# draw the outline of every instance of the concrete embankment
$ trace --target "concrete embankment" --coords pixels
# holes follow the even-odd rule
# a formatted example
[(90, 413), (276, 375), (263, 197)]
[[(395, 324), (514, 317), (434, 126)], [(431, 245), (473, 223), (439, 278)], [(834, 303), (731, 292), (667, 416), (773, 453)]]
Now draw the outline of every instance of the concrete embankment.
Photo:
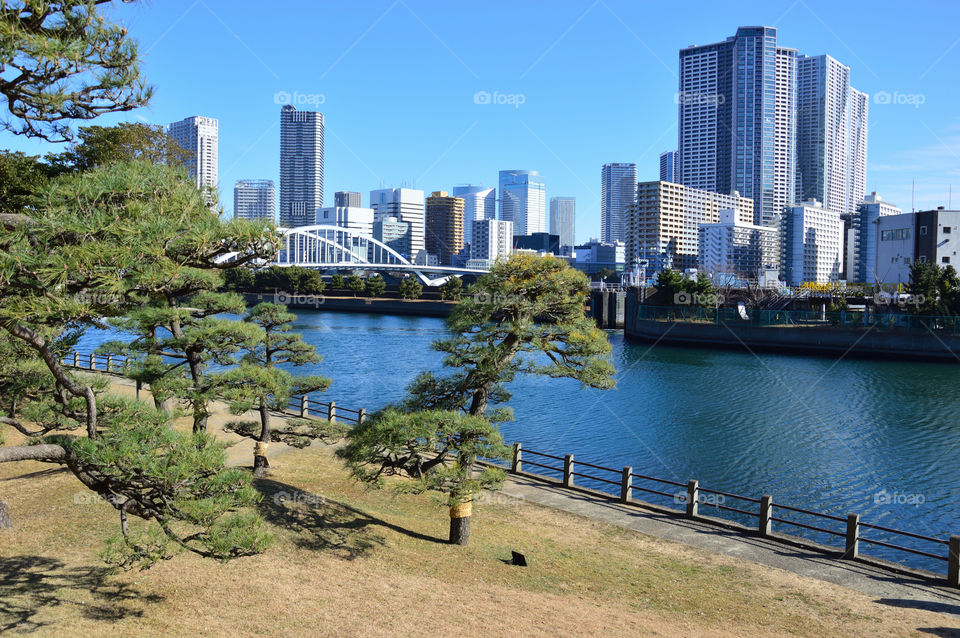
[(920, 332), (882, 331), (874, 326), (855, 328), (827, 326), (760, 326), (723, 322), (647, 320), (638, 318), (638, 301), (635, 294), (627, 293), (624, 332), (628, 339), (665, 345), (734, 349), (756, 352), (776, 352), (873, 358), (891, 358), (954, 363), (960, 362), (960, 338), (951, 334), (936, 334), (932, 331)]
[(293, 309), (308, 309), (333, 312), (346, 312), (435, 317), (447, 317), (457, 304), (451, 301), (417, 300), (354, 297), (338, 297), (319, 295), (303, 295), (264, 293), (245, 293), (247, 304), (266, 302), (283, 303)]

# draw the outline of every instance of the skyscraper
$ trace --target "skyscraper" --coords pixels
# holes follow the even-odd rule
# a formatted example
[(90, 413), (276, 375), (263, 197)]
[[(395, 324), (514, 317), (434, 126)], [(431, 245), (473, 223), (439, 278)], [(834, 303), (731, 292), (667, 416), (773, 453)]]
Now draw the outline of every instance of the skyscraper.
[(797, 136), (798, 172), (796, 201), (819, 200), (825, 208), (845, 214), (855, 214), (865, 194), (867, 127), (867, 96), (850, 86), (850, 68), (827, 55), (813, 57), (801, 56), (798, 61), (798, 132)]
[(605, 242), (624, 241), (626, 234), (626, 221), (629, 211), (635, 200), (637, 179), (637, 168), (635, 163), (609, 163), (602, 166), (601, 177), (601, 240)]
[(252, 219), (276, 221), (275, 213), (276, 195), (273, 181), (264, 179), (252, 180), (237, 180), (234, 190), (234, 219)]
[(513, 235), (524, 235), (546, 231), (546, 212), (545, 183), (537, 171), (511, 170), (499, 171), (500, 209), (500, 220), (513, 222)]
[(198, 188), (209, 188), (216, 189), (218, 184), (218, 119), (199, 116), (192, 116), (166, 126), (166, 132), (184, 149), (189, 152), (184, 164), (188, 172), (189, 177), (194, 180)]
[(777, 46), (777, 29), (770, 27), (740, 27), (734, 36), (723, 42), (681, 49), (678, 102), (679, 182), (686, 186), (717, 193), (738, 193), (754, 200), (755, 224), (771, 224), (795, 195), (796, 150), (797, 51)]
[(679, 179), (679, 155), (678, 151), (667, 151), (660, 154), (659, 180), (669, 182), (678, 183)]
[(362, 207), (362, 200), (360, 192), (338, 191), (334, 195), (334, 207), (347, 207), (358, 208)]
[(376, 189), (370, 192), (369, 205), (374, 211), (374, 222), (384, 221), (391, 217), (400, 222), (409, 224), (409, 251), (405, 254), (408, 260), (414, 262), (418, 253), (424, 250), (424, 225), (425, 207), (424, 194), (422, 190), (399, 188)]
[(324, 117), (320, 112), (300, 111), (288, 104), (281, 107), (280, 175), (280, 225), (287, 228), (314, 224), (316, 217), (316, 210), (323, 206), (324, 148)]
[(437, 256), (440, 265), (450, 265), (452, 258), (463, 250), (464, 244), (464, 200), (458, 197), (450, 197), (446, 191), (435, 191), (426, 199), (425, 248), (428, 253)]
[(470, 244), (472, 240), (473, 221), (496, 218), (496, 189), (492, 187), (487, 188), (475, 185), (460, 185), (453, 188), (453, 196), (464, 199), (464, 244)]
[(551, 197), (550, 202), (550, 213), (549, 230), (550, 234), (559, 235), (560, 254), (567, 254), (575, 244), (575, 199), (571, 197)]

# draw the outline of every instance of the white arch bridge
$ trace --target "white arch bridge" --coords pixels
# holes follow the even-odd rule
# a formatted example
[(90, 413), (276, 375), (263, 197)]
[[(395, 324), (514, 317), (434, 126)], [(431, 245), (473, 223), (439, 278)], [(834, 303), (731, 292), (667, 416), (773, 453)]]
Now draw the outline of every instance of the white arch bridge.
[[(329, 225), (313, 225), (279, 230), (283, 231), (283, 240), (276, 257), (272, 262), (264, 264), (283, 267), (298, 266), (320, 270), (363, 269), (414, 273), (425, 285), (435, 286), (443, 283), (453, 274), (486, 274), (487, 270), (460, 268), (445, 266), (430, 266), (414, 264), (386, 244), (352, 229)], [(237, 252), (223, 257), (224, 261), (236, 258)]]

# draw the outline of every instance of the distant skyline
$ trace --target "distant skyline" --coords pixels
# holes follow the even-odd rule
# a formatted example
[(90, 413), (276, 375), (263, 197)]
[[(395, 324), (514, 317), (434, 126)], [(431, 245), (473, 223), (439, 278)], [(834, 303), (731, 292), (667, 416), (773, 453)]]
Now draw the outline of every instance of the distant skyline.
[[(406, 186), (430, 192), (469, 183), (496, 187), (499, 170), (518, 168), (546, 175), (546, 199), (565, 194), (577, 199), (577, 244), (600, 235), (600, 167), (607, 162), (635, 162), (639, 181), (658, 179), (660, 153), (677, 148), (677, 77), (680, 48), (723, 40), (742, 26), (777, 26), (778, 43), (812, 56), (828, 54), (851, 68), (851, 83), (869, 95), (870, 121), (866, 188), (908, 212), (911, 208), (911, 181), (916, 180), (916, 209), (947, 206), (950, 185), (960, 192), (960, 88), (956, 80), (960, 43), (956, 30), (960, 6), (939, 2), (916, 2), (907, 13), (894, 2), (844, 3), (798, 0), (780, 2), (688, 3), (680, 14), (674, 5), (612, 1), (549, 4), (492, 2), (470, 5), (404, 0), (346, 4), (288, 3), (282, 11), (264, 11), (261, 3), (172, 0), (166, 3), (116, 4), (107, 9), (139, 40), (145, 60), (144, 78), (158, 90), (149, 108), (98, 118), (97, 125), (136, 120), (162, 125), (196, 115), (219, 119), (219, 186), (222, 205), (231, 213), (233, 186), (238, 179), (279, 179), (280, 107), (283, 102), (325, 114), (324, 205), (331, 207), (335, 190), (359, 191)], [(36, 154), (59, 151), (62, 147), (5, 135), (5, 147)], [(405, 33), (402, 47), (388, 36)]]

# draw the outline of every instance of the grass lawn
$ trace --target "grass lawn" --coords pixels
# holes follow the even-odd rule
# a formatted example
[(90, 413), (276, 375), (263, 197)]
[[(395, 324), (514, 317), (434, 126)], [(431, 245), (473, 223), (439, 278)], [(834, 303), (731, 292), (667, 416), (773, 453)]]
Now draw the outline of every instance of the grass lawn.
[[(260, 506), (276, 537), (267, 553), (222, 564), (183, 553), (146, 571), (110, 573), (97, 556), (105, 539), (119, 529), (113, 508), (97, 501), (69, 472), (48, 464), (31, 462), (0, 464), (0, 496), (9, 503), (15, 528), (0, 531), (0, 633), (67, 636), (152, 635), (201, 636), (477, 636), (597, 635), (728, 636), (806, 635), (817, 636), (885, 636), (951, 634), (947, 628), (959, 625), (953, 616), (876, 604), (866, 596), (829, 584), (644, 536), (611, 525), (495, 495), (476, 507), (469, 547), (446, 546), (447, 513), (428, 496), (393, 496), (392, 491), (370, 491), (350, 481), (330, 447), (316, 446), (275, 455), (269, 477), (258, 483), (265, 496)], [(511, 549), (527, 554), (528, 568), (507, 565)], [(249, 452), (237, 448), (236, 460), (249, 465)]]

